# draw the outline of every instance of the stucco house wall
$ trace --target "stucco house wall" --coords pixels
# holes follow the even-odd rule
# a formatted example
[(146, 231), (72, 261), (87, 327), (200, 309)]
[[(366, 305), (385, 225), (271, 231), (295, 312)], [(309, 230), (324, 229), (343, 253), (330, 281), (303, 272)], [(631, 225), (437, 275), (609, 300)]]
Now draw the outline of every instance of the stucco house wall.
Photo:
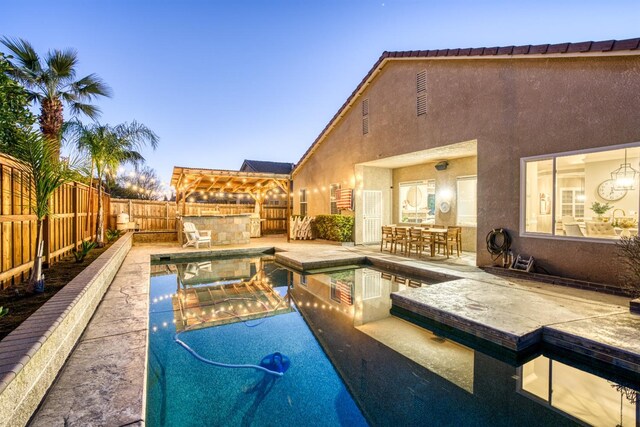
[[(592, 55), (588, 57), (497, 57), (490, 59), (435, 58), (397, 59), (387, 61), (333, 127), (312, 153), (302, 160), (293, 175), (295, 188), (319, 188), (318, 193), (308, 191), (308, 212), (312, 215), (329, 212), (328, 189), (325, 194), (320, 189), (335, 181), (361, 190), (365, 187), (356, 174), (356, 164), (464, 141), (477, 140), (478, 211), (477, 246), (477, 265), (492, 264), (490, 256), (483, 248), (486, 233), (496, 227), (506, 228), (513, 237), (513, 252), (533, 255), (548, 272), (580, 279), (611, 283), (618, 279), (610, 274), (619, 264), (612, 242), (580, 242), (557, 239), (519, 236), (520, 196), (520, 159), (524, 157), (636, 142), (640, 139), (640, 58), (636, 54), (617, 56)], [(416, 117), (416, 72), (427, 70), (427, 114)], [(361, 101), (369, 98), (369, 134), (363, 136)], [(297, 190), (293, 205), (299, 209)]]

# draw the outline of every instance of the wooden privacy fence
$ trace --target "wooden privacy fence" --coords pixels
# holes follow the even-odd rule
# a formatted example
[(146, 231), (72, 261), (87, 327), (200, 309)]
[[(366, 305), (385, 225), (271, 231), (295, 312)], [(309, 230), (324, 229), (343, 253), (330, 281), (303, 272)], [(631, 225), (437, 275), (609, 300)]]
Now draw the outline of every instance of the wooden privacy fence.
[[(29, 176), (20, 170), (16, 161), (7, 156), (0, 154), (0, 276), (0, 288), (4, 289), (10, 285), (18, 283), (27, 278), (34, 261), (36, 234), (37, 230), (36, 217), (31, 211), (34, 200), (33, 188)], [(91, 238), (95, 235), (97, 208), (97, 190), (81, 183), (74, 182), (63, 185), (55, 192), (50, 202), (50, 213), (44, 224), (43, 232), (45, 264), (54, 263), (82, 242)], [(108, 217), (110, 196), (106, 193), (103, 198), (105, 217), (105, 224)], [(89, 212), (89, 197), (91, 199)]]
[[(177, 207), (175, 201), (155, 201), (128, 199), (120, 199), (112, 198), (110, 202), (109, 228), (116, 228), (118, 214), (125, 213), (129, 215), (129, 221), (135, 222), (140, 230), (151, 231), (159, 231), (176, 230)], [(186, 203), (186, 215), (200, 215), (210, 213), (215, 211), (224, 214), (254, 213), (254, 204), (224, 204), (202, 203)], [(265, 234), (286, 232), (286, 206), (264, 206), (262, 214), (265, 219), (262, 224), (262, 231)]]

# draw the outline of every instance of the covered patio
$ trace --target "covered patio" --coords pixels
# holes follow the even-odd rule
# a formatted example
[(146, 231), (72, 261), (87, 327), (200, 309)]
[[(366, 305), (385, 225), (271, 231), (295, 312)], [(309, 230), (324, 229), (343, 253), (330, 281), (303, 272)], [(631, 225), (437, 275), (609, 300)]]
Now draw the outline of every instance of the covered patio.
[[(426, 248), (433, 258), (433, 243), (438, 243), (439, 234), (432, 236), (432, 231), (439, 231), (445, 246), (447, 239), (453, 237), (456, 244), (455, 255), (459, 257), (462, 252), (474, 254), (476, 250), (477, 234), (477, 140), (470, 140), (429, 149), (387, 157), (355, 165), (356, 205), (356, 243), (386, 243), (385, 226), (394, 228), (387, 233), (395, 233), (396, 229), (407, 233), (400, 237), (396, 246), (394, 237), (391, 251), (408, 254), (415, 251), (410, 234), (411, 230), (422, 229), (428, 234), (424, 240), (435, 237), (435, 242), (430, 242), (431, 249)], [(455, 231), (455, 237), (446, 233), (451, 231)], [(423, 238), (417, 237), (419, 243)]]

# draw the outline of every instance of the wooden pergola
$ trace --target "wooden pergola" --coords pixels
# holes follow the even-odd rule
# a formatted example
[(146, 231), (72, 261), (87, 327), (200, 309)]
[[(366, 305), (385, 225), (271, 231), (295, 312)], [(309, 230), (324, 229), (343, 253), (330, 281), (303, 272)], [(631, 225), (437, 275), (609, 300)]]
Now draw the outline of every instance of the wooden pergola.
[(176, 191), (177, 212), (185, 213), (186, 203), (189, 197), (196, 194), (220, 198), (232, 194), (246, 194), (255, 201), (256, 211), (261, 212), (263, 203), (270, 197), (284, 196), (286, 200), (287, 212), (287, 239), (289, 240), (290, 232), (291, 202), (291, 177), (287, 174), (277, 174), (194, 168), (190, 168), (175, 166), (173, 172), (170, 184)]

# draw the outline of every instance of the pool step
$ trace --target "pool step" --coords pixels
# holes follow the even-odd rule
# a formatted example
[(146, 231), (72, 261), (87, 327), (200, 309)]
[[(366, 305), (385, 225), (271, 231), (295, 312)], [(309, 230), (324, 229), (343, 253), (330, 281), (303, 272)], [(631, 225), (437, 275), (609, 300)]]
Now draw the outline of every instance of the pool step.
[(304, 271), (331, 268), (352, 265), (363, 265), (366, 261), (366, 256), (338, 247), (335, 249), (325, 250), (316, 250), (312, 251), (308, 249), (301, 251), (295, 251), (277, 252), (275, 256), (276, 262), (299, 271)]
[(640, 316), (630, 314), (627, 307), (510, 284), (501, 285), (469, 279), (461, 279), (430, 286), (405, 290), (391, 295), (394, 310), (404, 312), (454, 329), (514, 352), (530, 351), (544, 343), (632, 371), (640, 374)]

